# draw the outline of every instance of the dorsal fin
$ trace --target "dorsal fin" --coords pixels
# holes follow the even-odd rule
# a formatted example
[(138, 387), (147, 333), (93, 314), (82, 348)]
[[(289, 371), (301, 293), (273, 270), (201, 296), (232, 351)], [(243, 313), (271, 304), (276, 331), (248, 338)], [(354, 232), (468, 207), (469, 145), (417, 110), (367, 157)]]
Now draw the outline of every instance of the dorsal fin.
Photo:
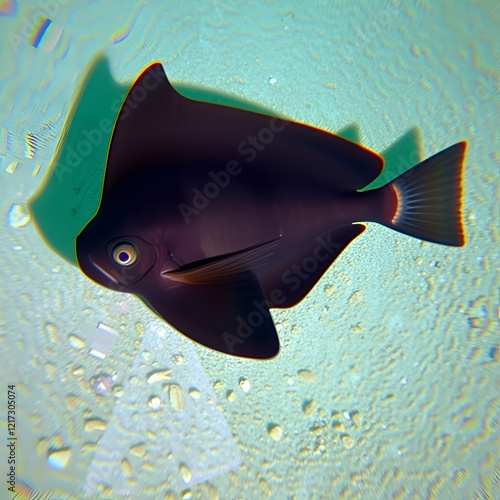
[[(161, 165), (168, 167), (192, 161), (217, 161), (222, 167), (230, 160), (237, 159), (242, 165), (251, 162), (258, 155), (258, 161), (253, 163), (253, 170), (266, 169), (272, 164), (275, 177), (287, 176), (304, 177), (330, 190), (349, 191), (362, 188), (378, 176), (383, 167), (383, 159), (377, 154), (327, 131), (306, 125), (240, 109), (187, 99), (175, 91), (159, 63), (154, 63), (143, 72), (131, 88), (121, 108), (113, 133), (108, 156), (104, 191), (111, 189), (130, 173), (143, 170), (146, 166)], [(251, 143), (258, 138), (262, 143), (255, 147)]]
[(142, 72), (131, 87), (122, 105), (115, 124), (108, 154), (104, 190), (110, 189), (130, 173), (147, 164), (151, 165), (165, 160), (165, 150), (157, 146), (163, 142), (168, 143), (168, 129), (160, 125), (165, 123), (167, 109), (172, 114), (171, 119), (174, 121), (184, 98), (179, 95), (170, 84), (162, 66), (159, 62), (155, 62)]

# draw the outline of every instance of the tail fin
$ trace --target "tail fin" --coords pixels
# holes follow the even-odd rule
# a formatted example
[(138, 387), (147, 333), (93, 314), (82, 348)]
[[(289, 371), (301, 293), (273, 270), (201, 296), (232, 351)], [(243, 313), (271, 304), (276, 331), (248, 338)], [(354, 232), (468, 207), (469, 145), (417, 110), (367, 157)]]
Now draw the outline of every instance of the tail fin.
[(463, 246), (465, 242), (461, 210), (462, 184), (462, 169), (467, 143), (463, 141), (453, 145), (420, 163), (392, 181), (387, 185), (393, 187), (397, 196), (397, 209), (395, 215), (387, 225), (400, 232), (428, 241), (453, 246)]

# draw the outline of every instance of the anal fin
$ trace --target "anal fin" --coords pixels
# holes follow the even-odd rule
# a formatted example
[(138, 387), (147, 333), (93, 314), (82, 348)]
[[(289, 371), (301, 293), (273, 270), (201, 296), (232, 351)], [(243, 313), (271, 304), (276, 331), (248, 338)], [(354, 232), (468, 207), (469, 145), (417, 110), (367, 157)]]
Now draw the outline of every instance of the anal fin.
[(338, 228), (317, 238), (301, 249), (292, 257), (287, 259), (260, 278), (263, 291), (271, 307), (282, 308), (292, 307), (303, 299), (315, 285), (334, 261), (349, 244), (365, 230), (365, 226), (361, 224), (353, 224)]

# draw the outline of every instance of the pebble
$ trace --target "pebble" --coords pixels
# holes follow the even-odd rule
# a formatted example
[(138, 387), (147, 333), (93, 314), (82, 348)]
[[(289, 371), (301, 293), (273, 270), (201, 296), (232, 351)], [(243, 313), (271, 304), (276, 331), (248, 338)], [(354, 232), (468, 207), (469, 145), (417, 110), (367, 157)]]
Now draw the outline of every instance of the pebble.
[(205, 483), (205, 488), (208, 494), (209, 499), (212, 500), (219, 500), (219, 495), (217, 489), (213, 486), (209, 484)]
[(271, 488), (269, 485), (268, 481), (267, 481), (263, 478), (262, 477), (259, 481), (259, 485), (261, 488), (265, 497), (269, 498), (271, 496), (272, 492)]
[(233, 402), (236, 400), (236, 395), (234, 391), (230, 390), (226, 392), (226, 399), (227, 397), (228, 401)]
[(309, 417), (312, 415), (316, 407), (316, 403), (315, 400), (311, 400), (309, 401), (304, 403), (303, 408), (303, 410), (304, 416)]
[(21, 227), (25, 225), (29, 222), (30, 218), (29, 212), (27, 210), (23, 205), (13, 204), (10, 209), (7, 216), (9, 226), (15, 228)]
[(45, 327), (46, 333), (49, 339), (52, 343), (57, 343), (58, 339), (58, 329), (55, 324), (50, 323), (46, 323)]
[(183, 406), (182, 391), (179, 385), (175, 384), (171, 384), (173, 385), (170, 385), (169, 390), (170, 402), (173, 408), (178, 411), (182, 411), (183, 410)]
[(283, 435), (283, 430), (281, 426), (277, 425), (272, 425), (272, 426), (268, 428), (268, 434), (272, 439), (276, 441), (280, 441)]
[(67, 448), (63, 449), (52, 451), (54, 452), (49, 453), (47, 460), (48, 465), (57, 470), (61, 470), (68, 464), (71, 457), (71, 450)]
[(63, 448), (63, 441), (61, 436), (57, 434), (50, 439), (49, 447), (51, 451), (54, 451), (59, 450)]
[(199, 390), (195, 388), (191, 388), (188, 393), (190, 397), (197, 400), (198, 399), (201, 397), (201, 394)]
[(250, 383), (247, 379), (243, 378), (242, 377), (239, 381), (240, 388), (246, 393), (249, 392), (250, 388)]
[(161, 403), (161, 401), (159, 397), (155, 396), (148, 401), (148, 406), (151, 408), (156, 409), (160, 407)]
[(54, 380), (56, 376), (57, 371), (56, 366), (55, 364), (48, 362), (45, 365), (47, 376), (49, 380)]
[(141, 443), (131, 447), (129, 451), (130, 451), (131, 454), (137, 457), (142, 457), (146, 452), (146, 447), (144, 443)]
[(309, 430), (310, 433), (314, 435), (318, 435), (319, 434), (323, 431), (323, 427), (317, 425), (313, 425)]
[(84, 443), (82, 447), (82, 453), (92, 453), (96, 451), (97, 447), (97, 443), (93, 443), (87, 442), (88, 443)]
[(68, 338), (69, 342), (69, 343), (74, 349), (81, 350), (85, 348), (86, 346), (86, 342), (82, 339), (74, 334), (70, 334)]
[(112, 386), (112, 379), (110, 375), (104, 373), (100, 373), (94, 377), (90, 378), (90, 385), (96, 394), (102, 395), (110, 391)]
[(363, 296), (361, 292), (359, 291), (355, 291), (351, 296), (348, 301), (349, 306), (354, 306), (361, 300)]
[(184, 464), (180, 464), (179, 469), (180, 474), (184, 482), (187, 484), (191, 481), (192, 477), (192, 474), (189, 468)]
[(345, 430), (344, 424), (340, 421), (338, 420), (334, 420), (332, 424), (333, 429), (340, 432)]
[(76, 378), (79, 378), (83, 376), (85, 373), (85, 369), (81, 366), (77, 366), (79, 367), (75, 367), (72, 371), (72, 375)]
[(107, 486), (103, 483), (100, 483), (98, 487), (99, 495), (99, 497), (104, 498), (111, 498), (112, 488), (113, 487)]
[(148, 383), (154, 383), (159, 381), (170, 380), (171, 378), (171, 370), (169, 369), (164, 369), (162, 370), (154, 371), (148, 375), (147, 380)]
[(39, 440), (36, 446), (36, 452), (39, 456), (40, 455), (46, 452), (48, 448), (49, 444), (48, 440), (44, 438), (43, 438)]
[(223, 382), (219, 381), (218, 381), (213, 384), (214, 391), (218, 392), (223, 389), (224, 385)]
[(105, 421), (95, 418), (97, 419), (90, 419), (86, 420), (84, 427), (85, 432), (91, 432), (95, 430), (103, 431), (107, 428), (107, 423)]
[(73, 395), (69, 395), (64, 399), (66, 399), (66, 403), (69, 409), (73, 411), (75, 410), (78, 404), (79, 399), (77, 396)]
[(126, 459), (124, 458), (121, 462), (121, 466), (123, 471), (126, 476), (130, 476), (132, 473), (132, 468), (130, 462)]
[(350, 417), (352, 421), (355, 428), (357, 428), (361, 427), (363, 418), (361, 413), (357, 411), (353, 412), (351, 412)]
[(144, 325), (140, 322), (136, 322), (135, 325), (135, 331), (137, 335), (139, 338), (143, 337), (145, 333), (145, 329)]
[(345, 448), (348, 449), (352, 448), (354, 444), (354, 440), (353, 439), (350, 435), (346, 434), (341, 437), (341, 439), (342, 443)]
[(123, 396), (124, 395), (124, 391), (122, 386), (120, 385), (116, 385), (118, 386), (114, 386), (112, 390), (113, 390), (113, 395), (117, 398), (119, 398)]
[(306, 369), (298, 371), (298, 375), (300, 379), (309, 382), (313, 382), (317, 380), (317, 378), (315, 374), (311, 371)]
[(354, 333), (363, 333), (365, 330), (362, 324), (361, 323), (357, 323), (356, 325), (351, 326), (350, 330)]
[(175, 365), (185, 365), (187, 361), (186, 361), (185, 357), (181, 354), (178, 354), (173, 357), (173, 361)]
[(13, 174), (18, 166), (19, 162), (20, 161), (14, 161), (7, 166), (6, 171), (7, 172), (11, 174)]

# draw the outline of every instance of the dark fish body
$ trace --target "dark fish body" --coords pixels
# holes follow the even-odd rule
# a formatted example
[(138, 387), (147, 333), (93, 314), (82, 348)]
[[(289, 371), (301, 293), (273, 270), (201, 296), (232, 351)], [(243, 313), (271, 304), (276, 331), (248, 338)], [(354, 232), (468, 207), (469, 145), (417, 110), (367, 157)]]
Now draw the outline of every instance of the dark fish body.
[(139, 77), (127, 96), (117, 120), (110, 145), (100, 207), (96, 215), (77, 238), (76, 247), (79, 266), (88, 277), (109, 288), (138, 295), (162, 318), (183, 334), (212, 349), (239, 356), (266, 359), (278, 354), (279, 342), (269, 309), (290, 307), (302, 300), (346, 246), (364, 231), (362, 221), (377, 222), (407, 234), (430, 241), (460, 247), (464, 242), (460, 211), (461, 173), (466, 143), (458, 143), (423, 162), (380, 189), (356, 192), (371, 183), (382, 171), (383, 159), (373, 152), (333, 134), (309, 126), (243, 110), (185, 99), (171, 87), (160, 64), (153, 64)]

